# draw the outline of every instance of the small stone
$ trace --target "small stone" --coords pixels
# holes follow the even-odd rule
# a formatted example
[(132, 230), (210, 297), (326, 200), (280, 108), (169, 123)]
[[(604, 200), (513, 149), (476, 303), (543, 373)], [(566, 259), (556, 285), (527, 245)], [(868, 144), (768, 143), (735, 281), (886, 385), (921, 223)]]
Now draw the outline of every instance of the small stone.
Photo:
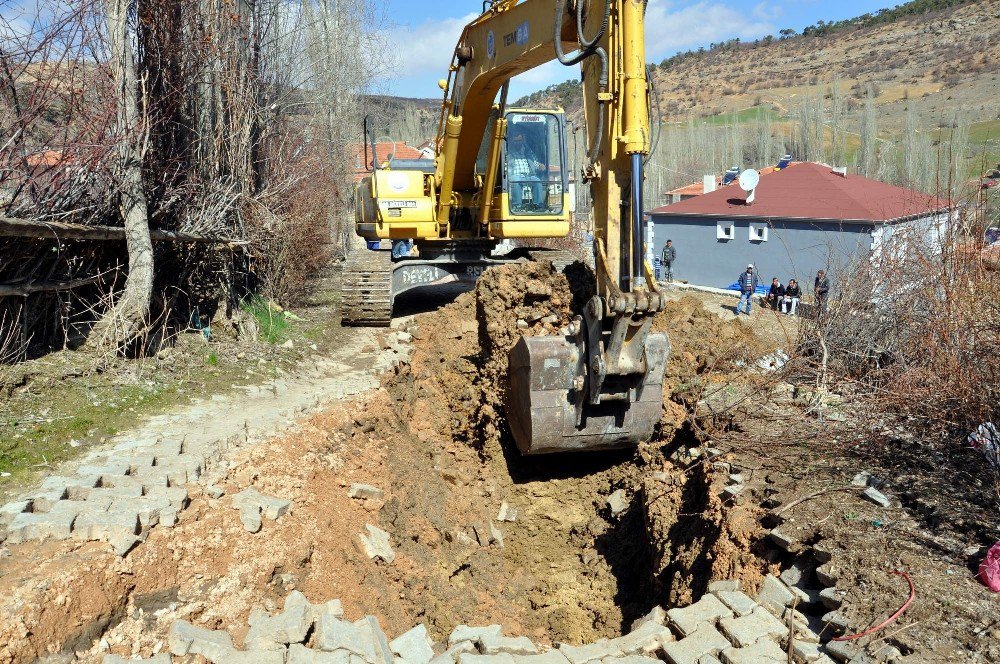
[(886, 497), (883, 493), (872, 487), (868, 487), (862, 494), (868, 500), (884, 508), (889, 508), (892, 504), (888, 497)]
[(355, 538), (355, 544), (359, 549), (372, 560), (379, 559), (391, 565), (395, 559), (395, 553), (391, 547), (389, 534), (385, 531), (377, 527), (370, 524), (366, 524), (367, 534), (358, 534)]
[(852, 479), (851, 486), (858, 487), (872, 487), (875, 483), (874, 477), (868, 472), (863, 471), (856, 474)]
[(837, 633), (842, 633), (846, 631), (848, 627), (848, 620), (838, 611), (832, 611), (823, 615), (822, 619), (828, 626), (832, 630)]
[(504, 522), (515, 522), (518, 514), (517, 509), (512, 507), (506, 502), (502, 502), (497, 517), (497, 521)]
[(491, 522), (489, 525), (489, 529), (490, 537), (491, 541), (496, 543), (498, 547), (502, 549), (505, 547), (503, 535), (502, 531), (494, 524)]
[(205, 492), (208, 497), (214, 499), (222, 498), (225, 494), (225, 490), (221, 487), (214, 485), (210, 485), (205, 488)]
[(713, 625), (702, 625), (700, 629), (674, 643), (664, 644), (663, 651), (667, 661), (673, 664), (690, 664), (707, 655), (716, 655), (724, 649), (731, 647), (729, 642)]
[(586, 664), (590, 662), (601, 660), (610, 657), (621, 657), (623, 653), (618, 648), (613, 642), (603, 639), (596, 642), (579, 646), (571, 646), (564, 644), (559, 644), (558, 648), (561, 654), (567, 658), (571, 664)]
[(371, 485), (355, 483), (350, 486), (349, 493), (349, 497), (354, 499), (375, 500), (381, 500), (385, 494), (381, 489)]
[(724, 664), (785, 664), (789, 661), (787, 655), (777, 643), (769, 639), (765, 638), (751, 645), (741, 648), (729, 648), (721, 652), (721, 659)]
[(617, 516), (628, 510), (629, 503), (624, 490), (618, 489), (607, 498), (607, 503), (613, 516)]
[(822, 564), (832, 560), (833, 554), (833, 550), (829, 545), (822, 542), (820, 542), (813, 545), (812, 548), (813, 555), (817, 562)]
[(261, 512), (259, 505), (246, 504), (240, 510), (240, 520), (245, 530), (251, 533), (256, 533), (260, 531), (262, 527)]
[(720, 600), (724, 604), (733, 611), (736, 616), (744, 616), (754, 611), (759, 605), (744, 593), (738, 590), (732, 591), (721, 590), (714, 593)]

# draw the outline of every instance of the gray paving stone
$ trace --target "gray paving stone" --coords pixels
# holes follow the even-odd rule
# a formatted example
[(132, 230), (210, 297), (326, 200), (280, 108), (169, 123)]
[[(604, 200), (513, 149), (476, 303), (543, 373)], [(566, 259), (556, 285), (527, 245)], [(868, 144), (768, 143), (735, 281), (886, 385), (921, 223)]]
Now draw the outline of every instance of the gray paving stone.
[(425, 625), (419, 624), (391, 641), (389, 645), (393, 653), (404, 660), (408, 664), (428, 664), (434, 658), (433, 643), (429, 636)]
[(351, 656), (347, 651), (341, 650), (333, 652), (327, 652), (312, 650), (300, 644), (290, 644), (287, 654), (286, 664), (350, 664)]
[(705, 624), (712, 625), (720, 618), (733, 616), (732, 611), (721, 602), (715, 595), (707, 594), (695, 603), (683, 608), (677, 608), (667, 611), (667, 615), (671, 622), (675, 626), (682, 636), (688, 636)]
[(522, 655), (537, 654), (538, 650), (532, 641), (526, 637), (506, 637), (501, 635), (485, 634), (479, 638), (480, 651), (484, 654), (491, 654), (505, 653), (516, 655)]
[(290, 501), (283, 499), (265, 495), (253, 488), (248, 488), (233, 496), (232, 505), (235, 509), (240, 509), (245, 505), (254, 505), (258, 506), (265, 517), (272, 520), (276, 520), (288, 512), (290, 508)]
[(839, 576), (840, 570), (831, 562), (827, 562), (817, 568), (816, 573), (818, 579), (824, 586), (831, 587), (836, 586)]
[(697, 664), (723, 664), (715, 656), (711, 655), (705, 655), (698, 659)]
[(499, 625), (492, 625), (480, 627), (472, 627), (465, 625), (458, 625), (449, 636), (448, 642), (449, 648), (463, 641), (478, 642), (482, 635), (492, 634), (498, 636), (502, 634), (502, 627)]
[(160, 653), (150, 658), (129, 659), (117, 655), (109, 654), (104, 656), (101, 664), (134, 664), (139, 663), (162, 664), (170, 664), (171, 660), (170, 655), (166, 653)]
[(318, 623), (321, 617), (325, 615), (329, 619), (343, 619), (344, 613), (342, 603), (340, 599), (334, 599), (322, 604), (315, 605), (309, 604), (309, 612), (314, 624)]
[(607, 658), (601, 662), (603, 664), (663, 664), (662, 661), (657, 658), (641, 655), (634, 654), (618, 658)]
[(839, 611), (832, 611), (823, 615), (822, 619), (827, 625), (829, 629), (836, 633), (842, 633), (846, 631), (848, 627), (848, 622), (844, 615)]
[(724, 604), (737, 616), (743, 616), (749, 614), (759, 605), (743, 592), (739, 590), (718, 590), (713, 593), (719, 598), (719, 600)]
[(32, 503), (32, 513), (41, 513), (49, 511), (53, 506), (67, 498), (67, 490), (61, 489), (45, 491), (41, 490), (33, 492), (23, 498)]
[(818, 643), (803, 641), (796, 639), (793, 644), (793, 652), (797, 661), (807, 663), (828, 664), (832, 661), (824, 653)]
[(138, 530), (138, 511), (121, 510), (112, 512), (93, 512), (87, 511), (80, 514), (74, 524), (72, 535), (74, 539), (87, 540), (99, 540), (110, 541), (111, 536), (122, 532), (134, 535)]
[[(454, 664), (457, 660), (458, 656), (464, 653), (473, 653), (477, 651), (473, 641), (468, 640), (464, 640), (456, 643), (445, 650), (442, 654), (438, 655), (431, 660), (430, 664)], [(565, 664), (565, 658), (563, 656), (563, 660), (560, 664)]]
[(159, 520), (159, 525), (163, 527), (173, 527), (178, 522), (178, 515), (176, 507), (169, 507), (160, 511)]
[(33, 540), (56, 539), (68, 539), (72, 533), (72, 527), (77, 515), (72, 511), (66, 511), (58, 508), (49, 512), (39, 513), (18, 513), (8, 527), (7, 544), (16, 544)]
[(285, 664), (286, 660), (286, 651), (284, 647), (274, 650), (236, 651), (226, 654), (217, 659), (213, 660), (215, 664)]
[(834, 550), (832, 546), (824, 542), (818, 542), (812, 546), (812, 551), (814, 559), (820, 564), (828, 562), (832, 560)]
[(345, 650), (373, 664), (376, 660), (375, 646), (371, 631), (366, 627), (360, 627), (354, 624), (334, 618), (321, 615), (316, 628), (315, 646), (320, 650), (327, 651)]
[(648, 654), (656, 651), (664, 644), (676, 640), (669, 628), (652, 620), (643, 624), (628, 634), (610, 641), (623, 653), (627, 655), (640, 654)]
[(773, 637), (778, 638), (787, 633), (788, 629), (775, 617), (762, 607), (758, 607), (750, 614), (735, 618), (724, 618), (720, 620), (719, 627), (721, 631), (733, 645), (739, 648), (751, 645), (762, 639)]
[(654, 622), (660, 625), (665, 625), (667, 620), (666, 616), (666, 612), (662, 607), (657, 605), (652, 608), (651, 611), (644, 616), (635, 620), (631, 625), (631, 630), (634, 631), (644, 624), (650, 622)]
[(820, 600), (825, 608), (829, 610), (835, 610), (841, 607), (843, 602), (844, 593), (835, 587), (831, 587), (820, 591), (819, 596)]
[(554, 648), (542, 653), (538, 654), (515, 656), (514, 658), (515, 664), (568, 664), (569, 661), (558, 649)]
[(750, 646), (742, 648), (731, 647), (721, 652), (721, 659), (724, 664), (787, 664), (788, 660), (787, 653), (776, 643), (768, 639), (763, 639)]
[(863, 653), (861, 649), (853, 643), (845, 641), (830, 641), (824, 645), (824, 649), (829, 656), (840, 662), (849, 662)]
[(739, 580), (734, 579), (730, 580), (718, 580), (710, 581), (708, 587), (709, 592), (726, 591), (737, 591), (741, 590), (741, 584)]
[(187, 489), (183, 487), (171, 487), (167, 488), (159, 488), (149, 491), (147, 495), (154, 497), (162, 497), (169, 501), (170, 505), (179, 511), (187, 507), (189, 503), (189, 495)]
[(131, 468), (128, 461), (120, 460), (105, 460), (82, 465), (77, 468), (77, 474), (84, 476), (95, 476), (106, 477), (123, 476), (127, 474)]
[(458, 656), (457, 664), (513, 664), (514, 660), (512, 655), (505, 653), (491, 655), (487, 655), (471, 653), (463, 653)]
[(769, 539), (780, 548), (786, 551), (791, 551), (795, 546), (796, 540), (779, 529), (775, 528), (768, 535)]
[(96, 501), (107, 499), (113, 501), (120, 498), (128, 499), (131, 498), (138, 498), (144, 495), (145, 489), (141, 483), (135, 482), (127, 485), (103, 486), (93, 489), (88, 493), (87, 500), (93, 499)]
[(273, 616), (257, 609), (252, 612), (249, 619), (250, 628), (244, 640), (244, 647), (248, 649), (260, 649), (269, 644), (288, 644), (304, 642), (309, 631), (313, 624), (313, 617), (310, 612), (309, 604), (304, 595), (296, 591), (286, 598), (284, 609), (281, 613)]
[(803, 584), (807, 582), (812, 572), (812, 570), (794, 564), (779, 575), (780, 580), (790, 587)]
[(355, 625), (363, 626), (367, 628), (372, 636), (374, 651), (376, 658), (373, 664), (393, 664), (393, 654), (390, 647), (388, 639), (381, 627), (377, 618), (373, 616), (367, 616), (356, 622)]
[(755, 599), (757, 603), (763, 606), (776, 615), (781, 615), (785, 607), (791, 605), (794, 600), (794, 595), (778, 578), (770, 575), (764, 577), (761, 587)]
[(210, 661), (217, 662), (224, 657), (235, 652), (232, 640), (228, 632), (221, 630), (211, 630), (199, 627), (183, 620), (177, 620), (171, 626), (168, 633), (168, 646), (170, 653), (176, 656), (182, 656), (190, 654), (201, 655)]
[(585, 664), (588, 662), (598, 661), (608, 657), (619, 657), (623, 655), (619, 648), (613, 642), (603, 639), (596, 642), (579, 646), (571, 646), (564, 644), (558, 644), (559, 651), (573, 664)]
[(171, 471), (157, 466), (139, 468), (137, 472), (126, 476), (136, 482), (140, 483), (146, 491), (151, 491), (161, 487), (167, 487), (173, 484), (182, 484), (186, 478), (186, 473), (180, 476), (180, 482), (172, 481), (178, 479), (177, 475), (173, 477)]
[(32, 505), (30, 501), (16, 501), (7, 503), (0, 507), (0, 528), (4, 528), (8, 526), (18, 514), (30, 511)]
[(673, 643), (665, 644), (662, 649), (668, 663), (675, 664), (693, 664), (706, 655), (716, 655), (724, 649), (730, 647), (729, 641), (714, 627), (710, 625), (703, 625), (699, 630)]

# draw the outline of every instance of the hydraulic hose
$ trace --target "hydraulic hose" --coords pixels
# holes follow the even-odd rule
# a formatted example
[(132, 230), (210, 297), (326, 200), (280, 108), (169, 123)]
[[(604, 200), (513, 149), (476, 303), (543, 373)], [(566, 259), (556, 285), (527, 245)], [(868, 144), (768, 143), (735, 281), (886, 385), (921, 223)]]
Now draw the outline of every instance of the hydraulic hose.
[[(607, 2), (603, 19), (600, 27), (594, 38), (587, 40), (583, 32), (583, 0), (577, 0), (577, 37), (581, 47), (575, 54), (567, 56), (563, 50), (561, 40), (562, 22), (565, 11), (566, 0), (557, 0), (554, 22), (554, 37), (553, 41), (557, 60), (566, 67), (578, 64), (587, 58), (595, 55), (601, 60), (601, 71), (598, 81), (600, 93), (606, 92), (608, 84), (608, 55), (604, 48), (595, 45), (603, 38), (610, 20), (611, 2)], [(592, 164), (599, 156), (603, 140), (603, 128), (605, 117), (605, 111), (603, 102), (598, 102), (597, 132), (593, 142), (588, 152), (588, 157)]]

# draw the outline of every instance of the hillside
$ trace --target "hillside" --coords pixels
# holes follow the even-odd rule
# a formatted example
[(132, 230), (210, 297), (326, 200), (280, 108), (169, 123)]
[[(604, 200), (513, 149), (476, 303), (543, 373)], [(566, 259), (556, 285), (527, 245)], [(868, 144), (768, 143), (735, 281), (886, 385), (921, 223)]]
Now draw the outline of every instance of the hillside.
[[(886, 130), (900, 128), (905, 108), (914, 110), (921, 126), (929, 127), (951, 122), (957, 113), (960, 121), (971, 122), (996, 119), (1000, 105), (997, 101), (1000, 66), (992, 47), (1000, 40), (1000, 3), (994, 0), (950, 7), (916, 15), (906, 12), (907, 7), (936, 7), (950, 3), (919, 0), (878, 16), (831, 24), (822, 22), (803, 31), (807, 34), (742, 43), (736, 40), (706, 49), (674, 56), (653, 67), (652, 80), (659, 98), (659, 115), (664, 122), (679, 122), (742, 111), (767, 104), (783, 116), (806, 99), (832, 96), (831, 86), (838, 77), (847, 113), (861, 106), (867, 84), (873, 85), (875, 104)], [(578, 81), (566, 81), (518, 100), (517, 105), (563, 106), (571, 116), (580, 114), (581, 93)]]

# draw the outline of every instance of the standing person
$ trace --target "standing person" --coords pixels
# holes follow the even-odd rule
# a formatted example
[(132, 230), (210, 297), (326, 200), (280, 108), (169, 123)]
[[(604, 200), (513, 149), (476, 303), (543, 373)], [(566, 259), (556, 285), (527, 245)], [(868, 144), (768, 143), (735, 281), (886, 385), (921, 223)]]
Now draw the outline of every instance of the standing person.
[(771, 306), (772, 310), (777, 311), (782, 303), (786, 291), (785, 287), (781, 284), (777, 277), (773, 277), (767, 297), (767, 303)]
[(751, 312), (752, 299), (759, 283), (759, 279), (754, 268), (753, 264), (748, 264), (746, 271), (738, 277), (738, 283), (741, 295), (735, 314), (739, 315), (744, 304), (746, 304), (746, 314), (749, 316)]
[(830, 286), (829, 281), (824, 270), (819, 270), (815, 279), (814, 286), (814, 295), (818, 313), (826, 311), (827, 305), (827, 299)]
[(797, 306), (801, 297), (801, 289), (795, 279), (790, 279), (785, 289), (785, 293), (782, 304), (782, 312), (787, 314), (789, 313), (794, 316), (796, 314)]
[(661, 256), (661, 262), (665, 271), (664, 274), (665, 280), (669, 282), (673, 281), (672, 265), (676, 258), (676, 249), (673, 245), (671, 239), (668, 239), (663, 249)]

